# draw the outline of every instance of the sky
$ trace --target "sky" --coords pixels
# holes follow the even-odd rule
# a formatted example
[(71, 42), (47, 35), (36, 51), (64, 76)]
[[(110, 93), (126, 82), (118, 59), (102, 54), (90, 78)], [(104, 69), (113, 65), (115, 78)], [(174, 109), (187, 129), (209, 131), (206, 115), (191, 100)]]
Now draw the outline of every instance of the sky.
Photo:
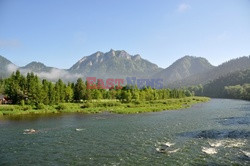
[(156, 64), (161, 67), (166, 68), (176, 60), (186, 55), (189, 55), (207, 58), (213, 65), (217, 65), (234, 58), (250, 55), (250, 0), (0, 0), (0, 54), (19, 66), (23, 66), (33, 61), (39, 61), (46, 65), (65, 69), (69, 68), (81, 58), (92, 54), (98, 51), (107, 52), (111, 49), (118, 50), (126, 50), (130, 55), (140, 54), (142, 58), (146, 59)]

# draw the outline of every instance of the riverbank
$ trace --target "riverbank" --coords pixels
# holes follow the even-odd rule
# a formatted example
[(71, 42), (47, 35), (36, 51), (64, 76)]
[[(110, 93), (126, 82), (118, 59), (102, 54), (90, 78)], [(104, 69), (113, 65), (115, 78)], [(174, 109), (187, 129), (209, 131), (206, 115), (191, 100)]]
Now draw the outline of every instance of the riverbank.
[(124, 114), (136, 113), (153, 112), (161, 111), (166, 110), (175, 110), (179, 109), (188, 108), (194, 104), (202, 102), (206, 102), (210, 100), (209, 98), (205, 97), (184, 97), (186, 98), (174, 99), (159, 100), (145, 101), (133, 101), (129, 103), (124, 103), (117, 100), (98, 100), (86, 101), (82, 103), (63, 103), (56, 105), (41, 105), (39, 109), (36, 109), (31, 106), (27, 105), (22, 106), (18, 105), (0, 105), (0, 116), (11, 115), (36, 114), (62, 113), (71, 113), (75, 112), (82, 113), (98, 113), (106, 111), (113, 113)]

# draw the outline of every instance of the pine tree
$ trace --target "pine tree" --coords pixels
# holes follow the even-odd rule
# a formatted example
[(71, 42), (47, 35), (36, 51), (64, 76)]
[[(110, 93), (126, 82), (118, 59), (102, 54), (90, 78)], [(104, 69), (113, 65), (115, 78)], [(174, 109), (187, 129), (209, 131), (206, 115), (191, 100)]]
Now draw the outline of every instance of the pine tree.
[(82, 79), (80, 77), (77, 81), (76, 85), (75, 83), (74, 92), (74, 100), (78, 101), (79, 103), (79, 101), (84, 99), (86, 90), (85, 84), (84, 84)]

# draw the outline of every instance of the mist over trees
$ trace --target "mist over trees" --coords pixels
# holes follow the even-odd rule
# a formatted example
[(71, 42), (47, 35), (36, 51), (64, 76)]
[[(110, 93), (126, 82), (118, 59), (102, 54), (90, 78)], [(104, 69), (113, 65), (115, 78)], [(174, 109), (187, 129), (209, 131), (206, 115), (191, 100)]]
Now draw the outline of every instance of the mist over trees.
[(176, 98), (180, 98), (193, 95), (188, 90), (176, 89), (171, 90), (169, 89), (153, 89), (150, 87), (146, 87), (142, 89), (135, 87), (130, 86), (120, 87), (114, 87), (110, 89), (102, 89), (97, 82), (96, 86), (99, 88), (93, 89), (89, 88), (90, 85), (86, 82), (85, 82), (80, 78), (74, 83), (70, 82), (66, 84), (60, 79), (54, 83), (47, 80), (46, 79), (40, 80), (38, 76), (33, 74), (34, 73), (29, 73), (25, 76), (21, 75), (20, 71), (17, 71), (8, 78), (0, 80), (0, 92), (5, 94), (9, 100), (11, 100), (13, 104), (24, 104), (33, 105), (38, 107), (42, 105), (50, 105), (62, 103), (67, 102), (81, 102), (84, 100), (89, 100), (96, 99), (94, 100), (105, 99), (116, 99), (122, 102), (140, 101), (144, 101), (163, 99)]

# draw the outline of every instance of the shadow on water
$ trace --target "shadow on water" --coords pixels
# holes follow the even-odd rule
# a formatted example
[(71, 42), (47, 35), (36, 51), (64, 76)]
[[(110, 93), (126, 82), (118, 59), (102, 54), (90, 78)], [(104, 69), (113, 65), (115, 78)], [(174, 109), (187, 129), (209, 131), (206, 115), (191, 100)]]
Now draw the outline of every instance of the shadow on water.
[(237, 110), (239, 111), (248, 112), (250, 111), (250, 103), (249, 100), (247, 104), (241, 104), (239, 108), (239, 106), (232, 108)]
[(250, 114), (248, 114), (244, 117), (234, 117), (222, 118), (218, 118), (214, 119), (219, 121), (217, 122), (223, 125), (250, 125)]
[(250, 161), (250, 157), (246, 156), (247, 155), (243, 155), (239, 157), (238, 156), (238, 160), (245, 161)]
[(192, 138), (196, 138), (213, 139), (230, 138), (234, 139), (243, 138), (249, 138), (250, 136), (250, 131), (240, 130), (205, 130), (201, 131), (187, 132), (177, 134), (178, 136)]

